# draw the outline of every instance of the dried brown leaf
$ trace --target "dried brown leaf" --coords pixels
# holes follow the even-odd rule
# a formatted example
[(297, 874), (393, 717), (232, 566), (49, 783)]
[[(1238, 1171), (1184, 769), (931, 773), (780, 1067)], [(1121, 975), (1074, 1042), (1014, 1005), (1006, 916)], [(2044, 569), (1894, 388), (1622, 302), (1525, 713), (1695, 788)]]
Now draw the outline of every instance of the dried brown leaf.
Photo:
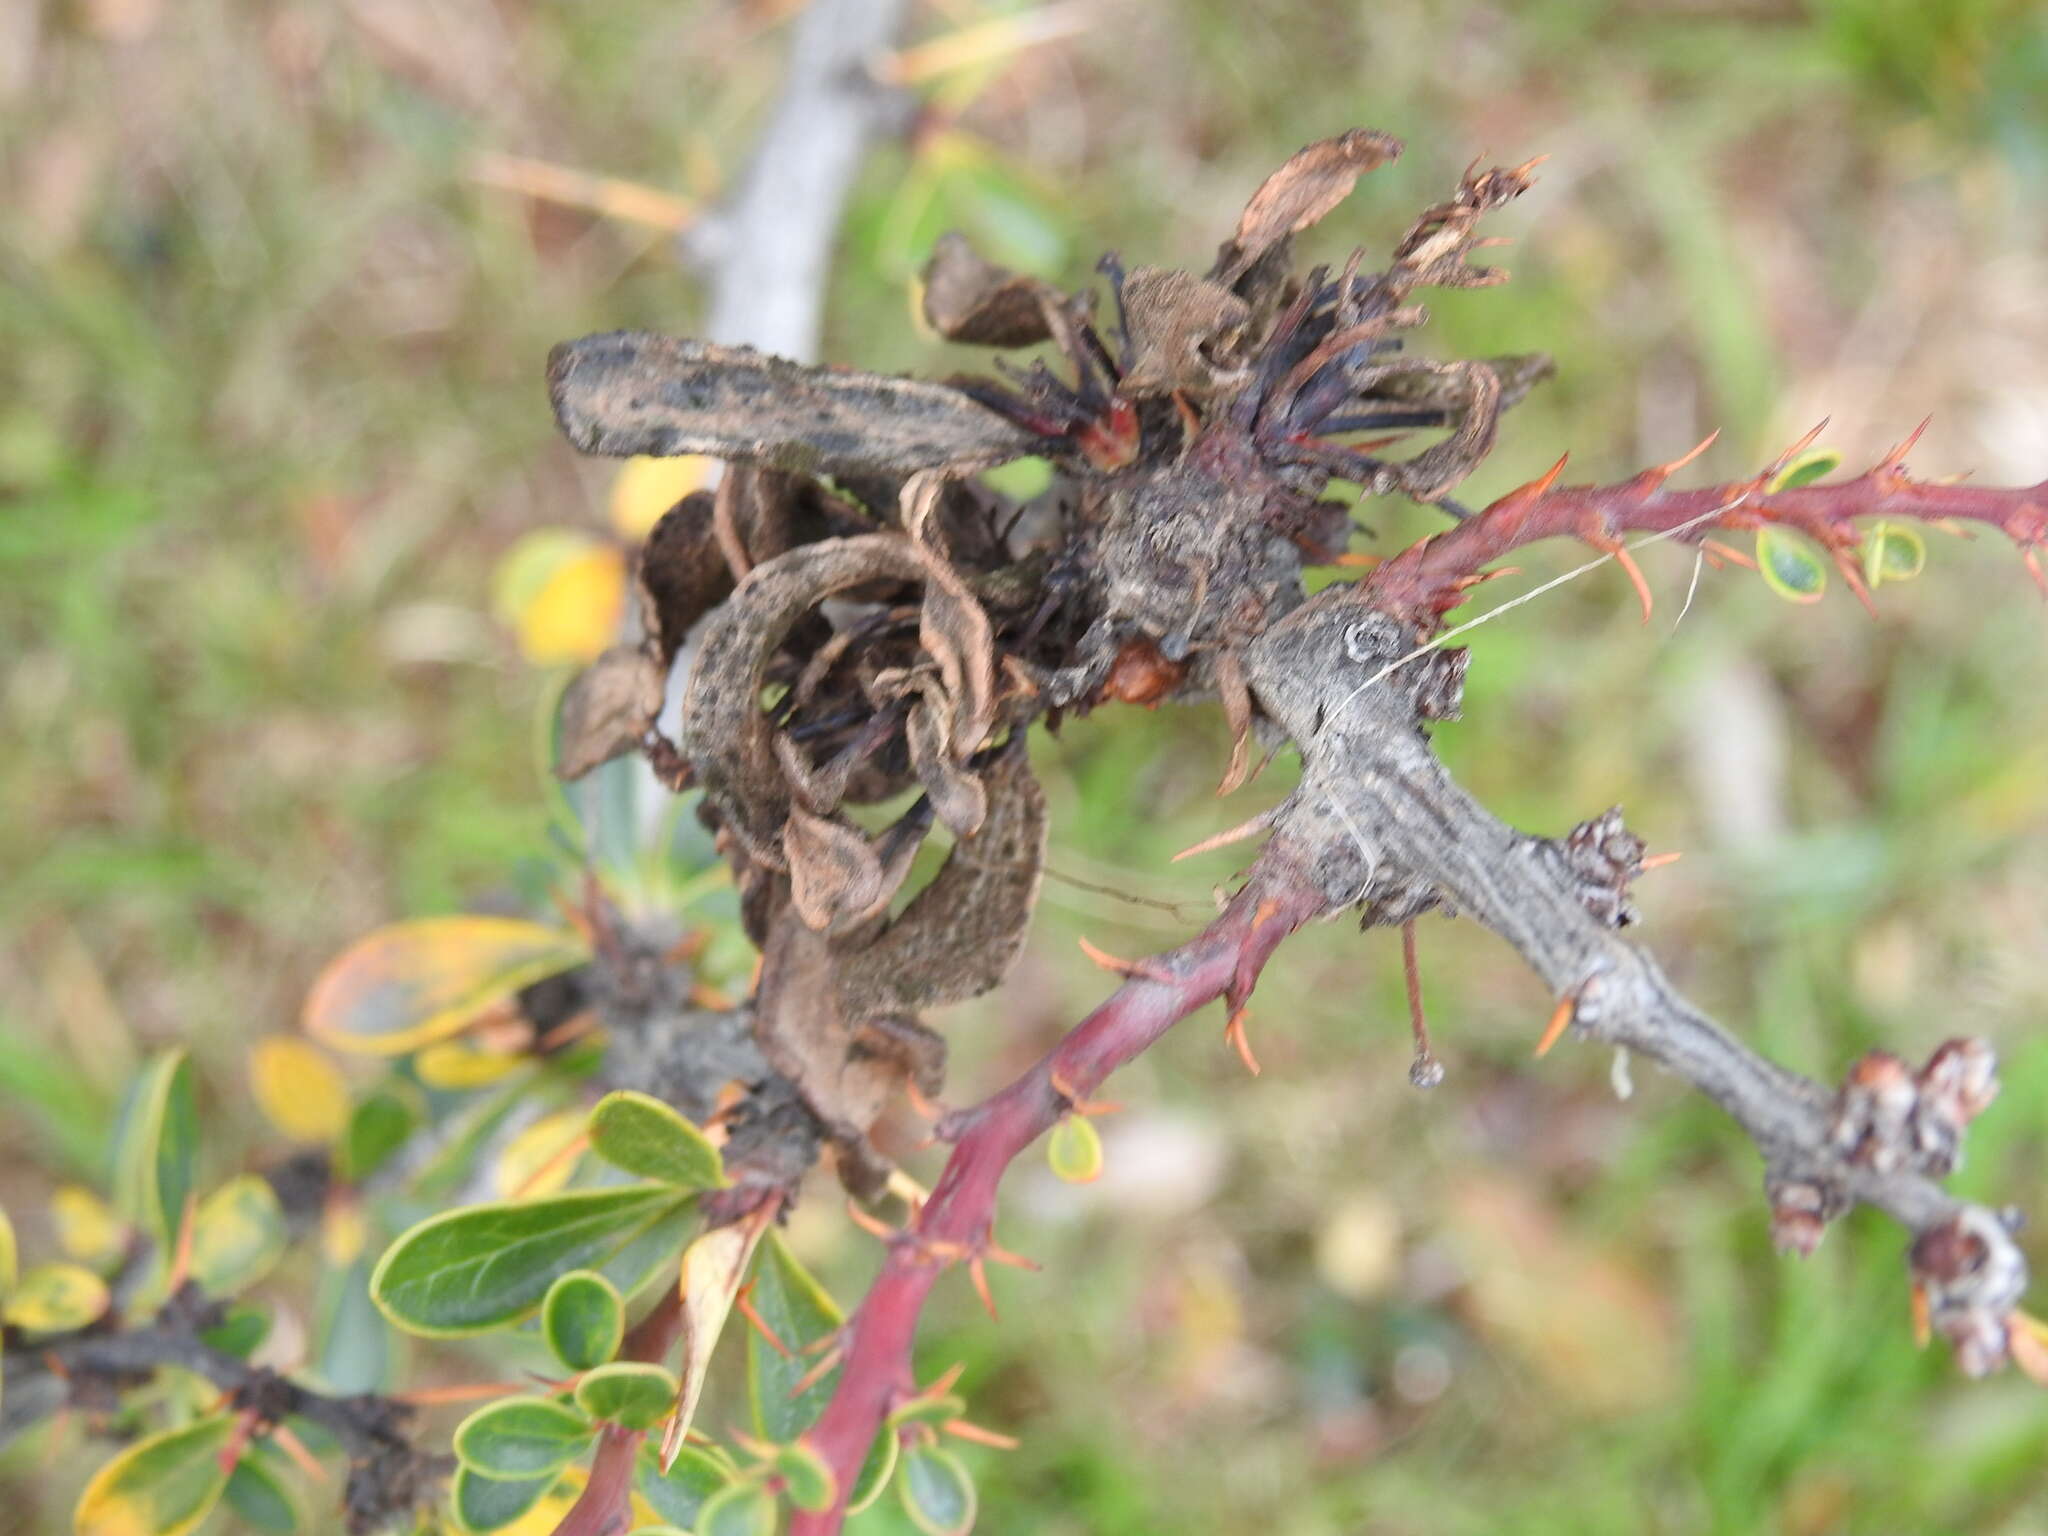
[(792, 902), (799, 916), (812, 930), (837, 933), (857, 926), (885, 907), (895, 888), (874, 848), (860, 831), (836, 819), (816, 815), (793, 803), (783, 826), (782, 845), (789, 867)]
[(1225, 650), (1214, 655), (1211, 669), (1232, 740), (1231, 757), (1217, 792), (1219, 796), (1230, 794), (1244, 783), (1249, 771), (1253, 699), (1242, 663), (1234, 652)]
[(1239, 349), (1252, 313), (1246, 302), (1222, 284), (1179, 270), (1139, 267), (1130, 272), (1123, 285), (1125, 313), (1132, 346), (1132, 363), (1119, 386), (1122, 394), (1133, 398), (1179, 391), (1205, 396), (1243, 377)]
[(953, 758), (950, 736), (950, 709), (944, 696), (933, 688), (911, 709), (905, 729), (912, 766), (939, 819), (958, 837), (970, 837), (980, 829), (987, 812), (987, 796), (980, 779)]
[(1048, 340), (1050, 333), (1041, 298), (1053, 291), (1039, 279), (985, 261), (960, 232), (948, 232), (940, 238), (922, 274), (922, 306), (925, 319), (940, 335), (952, 341), (1001, 348), (1027, 347)]
[(1390, 135), (1362, 128), (1303, 147), (1261, 185), (1244, 209), (1232, 242), (1237, 251), (1233, 266), (1240, 272), (1274, 244), (1317, 223), (1349, 196), (1359, 176), (1395, 159), (1403, 149), (1402, 141)]
[(664, 662), (671, 661), (693, 625), (732, 592), (733, 577), (718, 549), (713, 523), (713, 497), (709, 491), (696, 491), (683, 498), (652, 527), (639, 555), (637, 577), (643, 624)]
[(603, 764), (638, 747), (662, 705), (665, 668), (640, 646), (615, 646), (602, 653), (569, 684), (560, 703), (557, 776), (573, 781)]

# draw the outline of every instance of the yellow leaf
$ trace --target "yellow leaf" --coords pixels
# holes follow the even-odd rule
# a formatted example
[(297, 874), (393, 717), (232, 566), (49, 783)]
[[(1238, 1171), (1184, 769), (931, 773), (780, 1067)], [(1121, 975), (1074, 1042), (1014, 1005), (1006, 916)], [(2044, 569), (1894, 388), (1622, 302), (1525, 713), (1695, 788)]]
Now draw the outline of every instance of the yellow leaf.
[(156, 1434), (126, 1447), (99, 1469), (82, 1492), (74, 1512), (75, 1536), (183, 1536), (204, 1520), (217, 1504), (232, 1474), (232, 1462), (222, 1458), (235, 1433), (235, 1419), (222, 1415)]
[(368, 1225), (360, 1205), (353, 1199), (331, 1200), (323, 1212), (320, 1233), (320, 1244), (323, 1261), (335, 1270), (344, 1269), (361, 1254), (368, 1241)]
[(266, 1036), (255, 1043), (250, 1054), (250, 1080), (256, 1106), (273, 1127), (292, 1141), (327, 1144), (340, 1136), (348, 1123), (351, 1108), (346, 1082), (329, 1057), (308, 1042), (289, 1036)]
[(309, 1036), (337, 1049), (380, 1055), (404, 1054), (459, 1033), (480, 1011), (530, 984), (587, 960), (589, 950), (572, 934), (524, 920), (482, 916), (447, 916), (402, 923), (373, 932), (332, 961), (316, 981), (305, 1006), (302, 1025)]
[(104, 1280), (80, 1265), (59, 1262), (39, 1265), (23, 1273), (0, 1309), (0, 1320), (31, 1333), (59, 1333), (77, 1330), (99, 1319), (107, 1310), (111, 1297)]
[(687, 495), (708, 485), (713, 461), (704, 456), (690, 455), (667, 458), (641, 456), (628, 459), (619, 469), (612, 482), (609, 501), (609, 521), (620, 537), (637, 542), (644, 539), (661, 516)]
[(58, 1247), (67, 1257), (93, 1268), (113, 1261), (125, 1248), (127, 1227), (111, 1206), (93, 1191), (81, 1185), (69, 1184), (59, 1186), (50, 1199), (50, 1210)]
[(486, 1049), (467, 1039), (458, 1038), (437, 1043), (421, 1050), (415, 1058), (414, 1069), (421, 1082), (430, 1087), (446, 1091), (463, 1091), (497, 1082), (518, 1067), (526, 1058), (520, 1054)]
[[(509, 1524), (496, 1529), (490, 1536), (551, 1536), (576, 1502), (588, 1478), (587, 1468), (573, 1465), (564, 1470), (559, 1482), (527, 1512)], [(662, 1525), (661, 1515), (637, 1492), (631, 1492), (630, 1499), (633, 1528)]]
[(500, 1155), (493, 1176), (498, 1199), (540, 1198), (564, 1189), (579, 1159), (568, 1150), (584, 1137), (587, 1115), (579, 1108), (544, 1116), (515, 1136)]
[(684, 1252), (678, 1284), (683, 1303), (683, 1349), (680, 1367), (680, 1391), (674, 1417), (666, 1427), (662, 1445), (664, 1465), (668, 1465), (689, 1430), (704, 1384), (708, 1363), (731, 1308), (772, 1207), (762, 1207), (762, 1211), (699, 1235)]
[(560, 564), (519, 612), (515, 622), (520, 651), (530, 661), (540, 665), (588, 663), (617, 639), (625, 603), (626, 571), (623, 553), (612, 546), (597, 546)]
[(283, 1254), (287, 1240), (284, 1219), (274, 1188), (258, 1174), (243, 1174), (229, 1180), (199, 1203), (194, 1216), (190, 1268), (193, 1279), (210, 1294), (220, 1296), (238, 1292), (265, 1276)]
[(0, 1301), (4, 1299), (12, 1290), (18, 1278), (18, 1249), (14, 1230), (4, 1208), (0, 1208)]

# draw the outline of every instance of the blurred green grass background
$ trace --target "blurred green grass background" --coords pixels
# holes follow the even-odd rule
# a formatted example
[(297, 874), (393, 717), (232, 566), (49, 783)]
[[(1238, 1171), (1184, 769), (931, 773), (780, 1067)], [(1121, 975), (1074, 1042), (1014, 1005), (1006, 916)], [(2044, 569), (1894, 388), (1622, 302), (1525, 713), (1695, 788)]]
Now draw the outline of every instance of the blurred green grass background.
[[(544, 836), (531, 716), (546, 687), (488, 612), (489, 573), (520, 533), (551, 522), (601, 527), (607, 474), (555, 439), (539, 380), (548, 344), (594, 328), (691, 329), (699, 300), (659, 235), (484, 185), (478, 155), (525, 154), (700, 199), (737, 172), (779, 73), (783, 5), (437, 0), (11, 0), (0, 19), (0, 1203), (33, 1214), (54, 1180), (95, 1170), (113, 1097), (143, 1050), (174, 1039), (194, 1049), (223, 1167), (263, 1140), (241, 1084), (247, 1040), (289, 1026), (318, 963), (370, 926), (488, 896)], [(1289, 949), (1253, 1008), (1264, 1076), (1248, 1082), (1205, 1015), (1118, 1081), (1105, 1181), (1079, 1194), (1020, 1168), (1001, 1232), (1047, 1271), (998, 1277), (999, 1328), (949, 1283), (923, 1349), (929, 1370), (965, 1358), (976, 1414), (1025, 1444), (974, 1456), (988, 1532), (2048, 1532), (2048, 1397), (2013, 1377), (1975, 1385), (1911, 1346), (1898, 1232), (1857, 1216), (1803, 1266), (1768, 1252), (1755, 1156), (1718, 1114), (1642, 1069), (1625, 1104), (1591, 1049), (1526, 1060), (1548, 1000), (1494, 940), (1430, 920), (1422, 965), (1448, 1084), (1410, 1090), (1396, 943), (1333, 926)], [(1316, 233), (1317, 255), (1379, 250), (1474, 157), (1552, 156), (1534, 193), (1498, 219), (1513, 284), (1435, 297), (1422, 345), (1453, 353), (1551, 349), (1560, 377), (1514, 414), (1469, 499), (1484, 500), (1572, 450), (1574, 476), (1615, 479), (1723, 429), (1697, 474), (1747, 472), (1819, 419), (1856, 468), (1934, 412), (1914, 469), (2015, 484), (2048, 474), (2048, 22), (2024, 0), (1540, 0), (1530, 3), (1104, 2), (1084, 33), (1016, 55), (943, 100), (968, 163), (896, 142), (874, 156), (855, 198), (830, 306), (830, 358), (935, 372), (973, 364), (911, 327), (905, 281), (938, 230), (964, 222), (991, 253), (1079, 285), (1099, 252), (1199, 265), (1262, 176), (1301, 143), (1364, 122), (1411, 145)], [(1652, 846), (1689, 855), (1646, 885), (1644, 937), (1702, 1002), (1763, 1049), (1828, 1080), (1878, 1042), (1917, 1059), (1952, 1032), (1987, 1034), (2006, 1058), (2006, 1094), (1974, 1134), (1964, 1190), (2048, 1212), (2048, 645), (2043, 610), (2007, 548), (1935, 538), (1924, 578), (1882, 594), (1875, 624), (1844, 594), (1795, 610), (1743, 572), (1707, 573), (1677, 629), (1691, 560), (1652, 552), (1653, 623), (1609, 568), (1477, 632), (1465, 721), (1440, 733), (1452, 768), (1502, 815), (1550, 833), (1619, 800)], [(953, 1018), (956, 1098), (991, 1088), (1103, 992), (1073, 941), (1156, 948), (1196, 922), (1231, 855), (1168, 868), (1167, 854), (1281, 794), (1286, 765), (1221, 805), (1222, 728), (1210, 714), (1118, 711), (1075, 723), (1041, 754), (1058, 821), (1040, 931), (1011, 988)], [(55, 1532), (86, 1463), (0, 1463), (10, 1525)], [(874, 1263), (821, 1188), (796, 1235), (849, 1301)], [(933, 0), (915, 30), (933, 37), (989, 12)], [(1389, 546), (1430, 526), (1410, 510), (1367, 509)], [(1528, 583), (1583, 557), (1534, 551)]]

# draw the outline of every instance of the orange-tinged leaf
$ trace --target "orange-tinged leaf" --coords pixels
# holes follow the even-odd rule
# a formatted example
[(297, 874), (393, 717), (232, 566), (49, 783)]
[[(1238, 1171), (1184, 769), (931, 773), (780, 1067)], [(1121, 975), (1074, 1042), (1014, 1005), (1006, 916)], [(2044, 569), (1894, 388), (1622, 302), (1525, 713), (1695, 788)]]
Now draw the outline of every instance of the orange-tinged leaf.
[(379, 1055), (408, 1053), (458, 1033), (480, 1010), (535, 982), (587, 960), (588, 948), (573, 934), (524, 920), (484, 916), (446, 916), (411, 921), (376, 930), (332, 961), (316, 981), (304, 1009), (303, 1026), (310, 1036), (337, 1049)]
[(516, 616), (515, 627), (521, 654), (538, 665), (589, 663), (617, 638), (626, 598), (626, 564), (622, 552), (612, 546), (598, 546), (570, 558), (555, 569)]
[(233, 1462), (222, 1458), (235, 1436), (235, 1419), (222, 1415), (156, 1434), (126, 1447), (99, 1469), (82, 1492), (74, 1512), (75, 1536), (183, 1536), (204, 1520), (218, 1502), (232, 1474)]
[(689, 493), (709, 485), (714, 461), (698, 454), (668, 458), (640, 456), (629, 459), (617, 471), (611, 486), (608, 511), (610, 525), (621, 537), (637, 542), (645, 538), (659, 519)]
[(570, 1109), (542, 1117), (514, 1136), (499, 1157), (493, 1174), (497, 1199), (540, 1198), (558, 1192), (566, 1186), (578, 1160), (570, 1149), (583, 1138), (586, 1117), (582, 1109)]
[(291, 1141), (325, 1144), (337, 1138), (347, 1125), (351, 1109), (347, 1085), (338, 1068), (326, 1054), (305, 1040), (290, 1036), (266, 1036), (252, 1046), (249, 1065), (251, 1089), (258, 1109), (272, 1126)]
[(704, 1233), (692, 1242), (683, 1255), (679, 1284), (683, 1313), (680, 1387), (674, 1413), (663, 1435), (664, 1463), (672, 1459), (674, 1448), (682, 1446), (703, 1389), (708, 1362), (727, 1319), (754, 1250), (774, 1211), (771, 1205), (739, 1221)]

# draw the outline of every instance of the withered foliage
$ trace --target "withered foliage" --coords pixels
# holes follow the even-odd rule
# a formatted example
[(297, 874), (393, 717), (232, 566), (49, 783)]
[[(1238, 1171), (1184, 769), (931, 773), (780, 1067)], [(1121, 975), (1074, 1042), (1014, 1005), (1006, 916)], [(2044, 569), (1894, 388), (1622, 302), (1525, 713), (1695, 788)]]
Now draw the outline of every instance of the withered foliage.
[[(948, 339), (999, 348), (1050, 347), (1025, 367), (937, 383), (797, 365), (751, 351), (634, 332), (594, 336), (558, 347), (549, 360), (550, 394), (564, 431), (579, 448), (602, 455), (712, 453), (731, 466), (717, 493), (686, 497), (654, 528), (639, 562), (643, 643), (606, 653), (567, 694), (560, 771), (571, 778), (639, 746), (677, 789), (693, 784), (740, 883), (748, 930), (765, 955), (751, 1022), (764, 1059), (800, 1093), (837, 1150), (849, 1186), (871, 1194), (887, 1173), (865, 1137), (898, 1085), (936, 1093), (943, 1051), (918, 1014), (994, 987), (1014, 960), (1031, 916), (1045, 836), (1044, 806), (1022, 746), (1027, 728), (1114, 699), (1220, 699), (1233, 738), (1225, 787), (1247, 776), (1257, 713), (1237, 651), (1304, 600), (1303, 570), (1344, 553), (1354, 528), (1347, 505), (1319, 498), (1334, 474), (1439, 502), (1492, 446), (1496, 416), (1548, 368), (1542, 359), (1434, 361), (1404, 350), (1418, 287), (1487, 285), (1501, 275), (1467, 263), (1479, 217), (1529, 185), (1528, 168), (1471, 175), (1401, 236), (1384, 271), (1294, 272), (1292, 243), (1402, 147), (1387, 135), (1359, 130), (1305, 148), (1258, 189), (1206, 273), (1103, 262), (1114, 310), (986, 261), (958, 234), (942, 239), (923, 276), (925, 318)], [(975, 472), (1021, 455), (1050, 461), (1050, 486), (1024, 503), (995, 492)], [(1445, 428), (1441, 441), (1406, 459), (1380, 459), (1349, 435), (1388, 428)], [(937, 874), (906, 906), (899, 900), (921, 844), (940, 825), (953, 843)], [(675, 741), (655, 733), (664, 676), (681, 655), (689, 667)]]

